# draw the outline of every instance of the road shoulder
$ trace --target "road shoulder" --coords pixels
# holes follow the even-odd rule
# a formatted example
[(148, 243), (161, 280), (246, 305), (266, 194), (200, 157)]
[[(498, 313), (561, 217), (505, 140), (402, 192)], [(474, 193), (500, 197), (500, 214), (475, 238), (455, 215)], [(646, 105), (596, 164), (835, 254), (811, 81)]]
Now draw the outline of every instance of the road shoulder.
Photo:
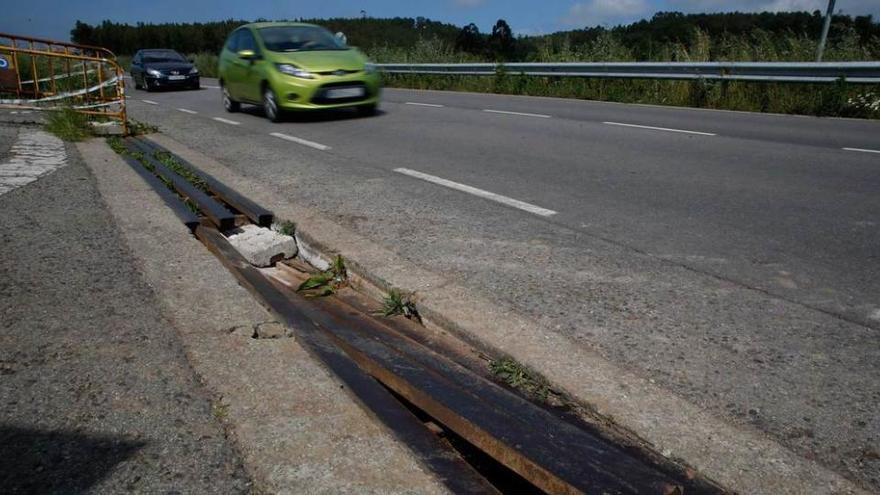
[(754, 428), (728, 423), (609, 361), (509, 308), (490, 302), (475, 291), (441, 275), (427, 271), (330, 220), (318, 212), (281, 197), (272, 190), (234, 172), (224, 165), (160, 133), (149, 137), (235, 189), (285, 218), (296, 221), (300, 239), (317, 254), (327, 259), (335, 253), (343, 254), (367, 291), (377, 293), (390, 287), (418, 292), (422, 312), (430, 323), (450, 330), (474, 344), (496, 354), (506, 354), (539, 371), (554, 384), (622, 429), (630, 432), (668, 457), (682, 459), (721, 484), (743, 493), (861, 493), (853, 483), (815, 462), (799, 456)]

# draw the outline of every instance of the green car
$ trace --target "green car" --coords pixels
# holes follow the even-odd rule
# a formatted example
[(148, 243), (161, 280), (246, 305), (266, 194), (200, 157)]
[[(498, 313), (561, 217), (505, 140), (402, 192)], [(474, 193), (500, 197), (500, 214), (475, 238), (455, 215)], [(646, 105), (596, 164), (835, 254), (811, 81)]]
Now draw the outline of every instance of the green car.
[(376, 67), (359, 50), (347, 46), (342, 39), (319, 26), (300, 23), (278, 23), (260, 22), (243, 26), (230, 33), (219, 58), (219, 75), (224, 107), (230, 112), (239, 111), (241, 103), (261, 105), (267, 118), (275, 122), (282, 120), (285, 111), (302, 111), (353, 107), (365, 115), (374, 114), (380, 99), (381, 79)]

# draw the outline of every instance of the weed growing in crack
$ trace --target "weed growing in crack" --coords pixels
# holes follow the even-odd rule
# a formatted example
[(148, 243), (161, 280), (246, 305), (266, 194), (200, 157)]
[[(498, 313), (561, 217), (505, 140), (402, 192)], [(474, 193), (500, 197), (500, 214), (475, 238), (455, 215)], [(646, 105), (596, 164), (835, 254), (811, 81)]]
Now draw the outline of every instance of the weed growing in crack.
[(409, 319), (413, 319), (422, 325), (422, 319), (417, 309), (414, 294), (402, 292), (395, 288), (390, 290), (383, 302), (383, 307), (381, 311), (382, 315), (387, 317), (401, 315)]
[(209, 188), (207, 183), (204, 179), (176, 160), (172, 154), (164, 151), (157, 151), (152, 155), (159, 161), (168, 168), (182, 177), (199, 189), (204, 192), (208, 192)]
[(298, 292), (304, 292), (307, 297), (321, 297), (330, 295), (336, 293), (338, 289), (346, 285), (348, 281), (347, 271), (343, 257), (338, 254), (328, 270), (311, 276), (301, 284), (297, 289)]
[(154, 133), (158, 132), (158, 127), (152, 124), (147, 123), (138, 121), (133, 119), (127, 121), (128, 130), (130, 135), (135, 136), (147, 134)]
[(277, 223), (273, 226), (276, 231), (281, 234), (293, 237), (296, 231), (296, 225), (293, 221), (285, 220)]
[(550, 388), (548, 382), (526, 366), (509, 357), (504, 357), (499, 359), (491, 361), (489, 365), (490, 372), (496, 377), (511, 387), (524, 393), (528, 396), (534, 398), (543, 402), (547, 401), (550, 394)]

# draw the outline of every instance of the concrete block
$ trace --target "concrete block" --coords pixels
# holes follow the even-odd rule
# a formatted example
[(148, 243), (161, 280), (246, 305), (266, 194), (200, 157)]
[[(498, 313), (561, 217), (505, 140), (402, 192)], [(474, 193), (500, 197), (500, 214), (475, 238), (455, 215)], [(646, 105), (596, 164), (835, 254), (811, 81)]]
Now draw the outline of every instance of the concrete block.
[(255, 225), (246, 225), (226, 232), (226, 236), (232, 245), (252, 264), (259, 267), (271, 266), (273, 260), (291, 258), (297, 254), (297, 246), (296, 241), (293, 237), (284, 235), (267, 228), (263, 228)]

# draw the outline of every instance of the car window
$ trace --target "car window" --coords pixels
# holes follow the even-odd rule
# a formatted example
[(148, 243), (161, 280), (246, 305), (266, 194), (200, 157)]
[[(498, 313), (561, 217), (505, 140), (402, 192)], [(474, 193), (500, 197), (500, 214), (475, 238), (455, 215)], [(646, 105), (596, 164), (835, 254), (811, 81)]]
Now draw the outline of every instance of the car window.
[(253, 35), (248, 29), (244, 29), (239, 32), (237, 51), (249, 50), (257, 52), (257, 48), (255, 40)]
[(242, 31), (238, 30), (231, 33), (227, 41), (226, 45), (226, 49), (232, 52), (237, 52), (238, 40), (239, 36)]
[(134, 64), (140, 64), (142, 55), (141, 52), (137, 52), (137, 53), (134, 58), (133, 61)]
[(342, 41), (325, 29), (317, 26), (272, 26), (274, 27), (261, 28), (259, 32), (266, 49), (275, 52), (313, 51), (324, 50), (347, 50), (348, 48)]
[(172, 50), (159, 50), (144, 52), (142, 56), (144, 63), (180, 62), (187, 62), (186, 58)]

